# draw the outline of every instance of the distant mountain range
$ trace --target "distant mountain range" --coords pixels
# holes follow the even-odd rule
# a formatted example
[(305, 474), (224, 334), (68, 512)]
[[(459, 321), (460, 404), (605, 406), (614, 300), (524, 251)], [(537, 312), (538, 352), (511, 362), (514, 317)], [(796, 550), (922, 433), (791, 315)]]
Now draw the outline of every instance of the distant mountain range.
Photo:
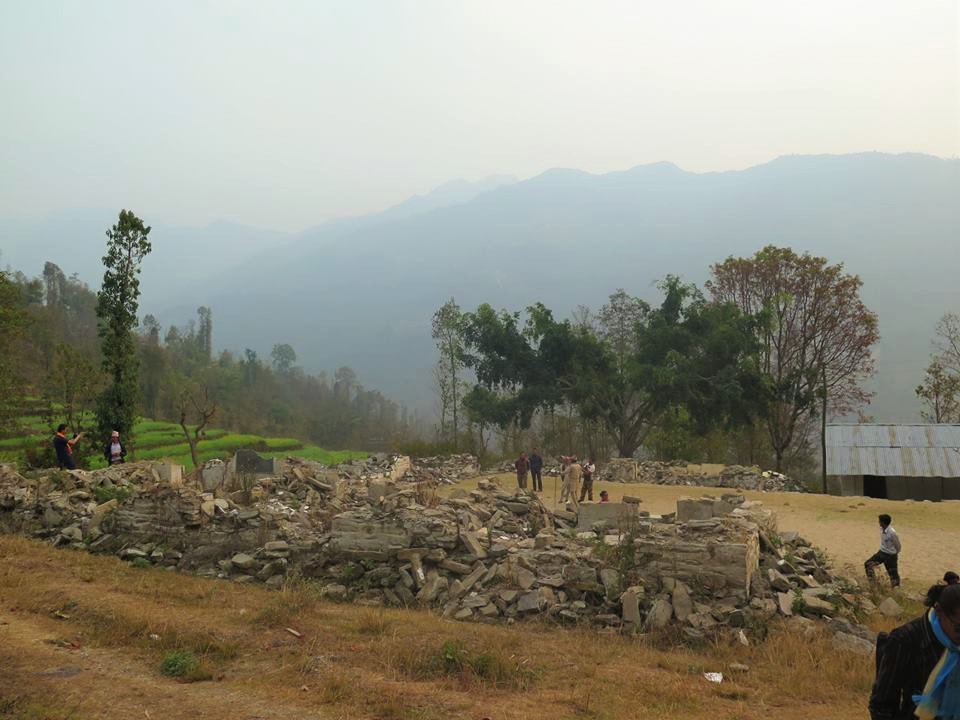
[[(883, 421), (915, 421), (919, 407), (913, 393), (927, 363), (934, 324), (945, 311), (960, 311), (960, 161), (921, 155), (870, 154), (784, 157), (743, 171), (695, 174), (663, 162), (599, 176), (576, 170), (552, 170), (525, 181), (494, 177), (478, 183), (455, 182), (378, 214), (327, 223), (298, 234), (284, 234), (221, 223), (193, 229), (154, 225), (154, 252), (144, 264), (144, 312), (155, 312), (163, 322), (184, 323), (201, 303), (213, 307), (215, 344), (234, 349), (250, 347), (266, 355), (275, 342), (290, 342), (307, 370), (352, 365), (364, 383), (423, 410), (433, 406), (429, 379), (434, 357), (429, 321), (434, 310), (452, 296), (467, 310), (482, 302), (515, 310), (540, 300), (562, 317), (581, 304), (598, 308), (617, 287), (652, 300), (658, 296), (654, 284), (669, 272), (700, 284), (707, 278), (709, 265), (732, 255), (747, 255), (770, 243), (823, 255), (862, 277), (864, 302), (879, 314), (882, 339), (877, 351), (876, 400), (867, 411)], [(46, 258), (96, 284), (104, 231), (117, 215), (115, 211), (55, 216), (41, 223), (0, 222), (0, 261), (38, 275)]]

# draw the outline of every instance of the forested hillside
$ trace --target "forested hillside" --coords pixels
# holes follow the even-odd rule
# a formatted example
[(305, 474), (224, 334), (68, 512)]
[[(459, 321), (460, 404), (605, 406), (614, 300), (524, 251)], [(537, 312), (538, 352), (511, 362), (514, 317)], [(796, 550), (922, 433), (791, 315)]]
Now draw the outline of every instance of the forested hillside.
[[(298, 366), (296, 352), (290, 345), (278, 344), (265, 359), (252, 350), (213, 352), (215, 321), (209, 308), (199, 307), (197, 317), (180, 326), (161, 327), (152, 315), (145, 316), (135, 338), (139, 363), (140, 414), (152, 418), (191, 425), (197, 422), (195, 400), (201, 398), (215, 409), (214, 424), (235, 432), (274, 436), (290, 436), (331, 448), (384, 449), (414, 434), (418, 419), (376, 390), (365, 389), (353, 369), (342, 365), (331, 373), (307, 374)], [(2, 362), (0, 376), (3, 388), (0, 418), (8, 434), (16, 432), (16, 419), (24, 415), (48, 415), (51, 423), (66, 422), (75, 431), (90, 429), (97, 396), (104, 389), (101, 349), (97, 334), (96, 293), (76, 277), (69, 277), (55, 263), (47, 262), (38, 278), (19, 272), (2, 275)]]

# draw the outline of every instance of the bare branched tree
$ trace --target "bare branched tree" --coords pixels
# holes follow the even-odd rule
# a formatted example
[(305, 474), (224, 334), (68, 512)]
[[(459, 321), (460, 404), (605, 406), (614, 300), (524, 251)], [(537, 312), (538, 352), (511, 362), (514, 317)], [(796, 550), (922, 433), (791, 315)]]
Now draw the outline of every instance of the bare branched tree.
[[(195, 470), (199, 470), (200, 464), (199, 460), (198, 445), (205, 429), (217, 412), (217, 402), (206, 384), (185, 387), (180, 393), (178, 405), (180, 421), (180, 425), (190, 447), (191, 457)], [(190, 431), (189, 421), (193, 421), (193, 434)]]

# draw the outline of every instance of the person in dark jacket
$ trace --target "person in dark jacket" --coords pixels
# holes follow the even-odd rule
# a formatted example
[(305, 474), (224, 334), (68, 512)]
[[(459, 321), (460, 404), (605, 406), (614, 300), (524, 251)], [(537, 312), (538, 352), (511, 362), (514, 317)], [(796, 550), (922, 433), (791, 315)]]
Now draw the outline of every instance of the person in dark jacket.
[(76, 467), (73, 457), (73, 446), (82, 438), (83, 433), (76, 434), (71, 440), (66, 437), (67, 424), (61, 423), (58, 427), (55, 435), (53, 441), (58, 463), (60, 469), (74, 470)]
[(115, 430), (111, 433), (111, 438), (104, 448), (104, 456), (107, 461), (108, 465), (112, 465), (124, 463), (126, 452), (124, 447), (120, 441), (119, 432)]
[(931, 608), (922, 616), (878, 637), (877, 672), (869, 702), (870, 720), (954, 720), (960, 717), (960, 590), (960, 584), (944, 585)]
[(525, 490), (527, 486), (527, 474), (530, 467), (530, 463), (525, 452), (521, 452), (519, 457), (515, 462), (515, 466), (517, 477), (518, 487)]
[(536, 492), (543, 492), (542, 477), (543, 459), (538, 448), (534, 448), (529, 459), (532, 482), (532, 489)]

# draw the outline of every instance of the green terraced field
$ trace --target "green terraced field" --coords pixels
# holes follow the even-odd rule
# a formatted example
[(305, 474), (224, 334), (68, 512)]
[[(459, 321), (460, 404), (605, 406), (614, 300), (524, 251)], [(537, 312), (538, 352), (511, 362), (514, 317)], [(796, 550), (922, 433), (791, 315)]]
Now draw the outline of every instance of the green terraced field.
[[(278, 438), (249, 434), (232, 433), (218, 428), (207, 429), (198, 447), (201, 463), (213, 459), (227, 459), (240, 448), (250, 448), (267, 457), (280, 457), (293, 455), (332, 465), (351, 459), (367, 457), (369, 453), (350, 450), (329, 450), (292, 438)], [(135, 425), (135, 447), (129, 459), (170, 461), (191, 468), (192, 462), (188, 444), (179, 425), (167, 422), (142, 419)], [(18, 419), (19, 430), (7, 437), (0, 438), (0, 461), (19, 461), (26, 449), (41, 447), (50, 441), (50, 430), (42, 415), (24, 415)], [(90, 458), (90, 468), (104, 467), (106, 461), (100, 456)]]

